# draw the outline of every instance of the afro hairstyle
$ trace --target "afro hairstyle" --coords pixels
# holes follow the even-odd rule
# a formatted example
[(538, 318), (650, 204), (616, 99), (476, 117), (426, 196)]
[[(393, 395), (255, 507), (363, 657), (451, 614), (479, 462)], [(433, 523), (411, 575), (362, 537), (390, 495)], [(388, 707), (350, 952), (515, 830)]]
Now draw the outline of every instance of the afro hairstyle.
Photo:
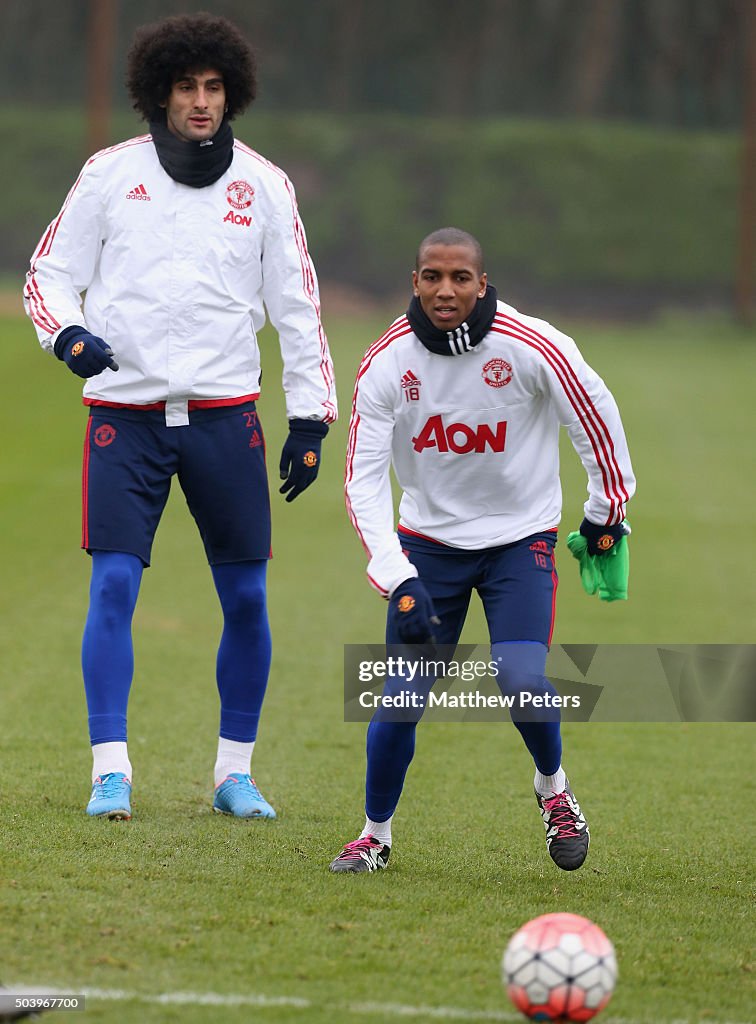
[(249, 44), (237, 27), (223, 17), (201, 12), (196, 14), (172, 16), (138, 29), (127, 57), (126, 84), (135, 108), (145, 120), (154, 120), (167, 100), (174, 84), (182, 75), (213, 69), (222, 73), (227, 101), (227, 117), (231, 119), (248, 107), (255, 98), (257, 85), (255, 56)]

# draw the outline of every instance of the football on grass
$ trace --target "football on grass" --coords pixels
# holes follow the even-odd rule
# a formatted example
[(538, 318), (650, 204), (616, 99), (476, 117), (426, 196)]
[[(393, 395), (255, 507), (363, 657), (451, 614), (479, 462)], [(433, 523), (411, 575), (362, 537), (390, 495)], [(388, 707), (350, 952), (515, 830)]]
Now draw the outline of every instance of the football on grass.
[(617, 967), (613, 945), (599, 926), (584, 917), (569, 913), (551, 913), (536, 918), (523, 925), (512, 937), (504, 953), (502, 964), (503, 980), (512, 1003), (528, 1018), (537, 1021), (564, 1022), (583, 1022), (591, 1020), (609, 1002), (616, 983)]

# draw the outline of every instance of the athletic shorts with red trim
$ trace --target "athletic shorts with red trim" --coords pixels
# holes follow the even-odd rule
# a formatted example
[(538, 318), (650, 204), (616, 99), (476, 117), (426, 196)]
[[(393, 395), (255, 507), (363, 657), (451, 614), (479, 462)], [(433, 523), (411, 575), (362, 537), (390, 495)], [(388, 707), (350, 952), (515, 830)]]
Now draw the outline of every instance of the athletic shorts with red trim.
[[(477, 592), (483, 604), (491, 643), (514, 641), (534, 641), (549, 646), (553, 632), (556, 592), (558, 581), (554, 558), (557, 533), (553, 530), (535, 534), (513, 543), (482, 550), (468, 551), (450, 547), (399, 528), (398, 534), (403, 551), (416, 568), (433, 601), (435, 612), (442, 622), (434, 631), (435, 643), (455, 645), (459, 640), (473, 590)], [(386, 644), (399, 644), (399, 636), (392, 633), (390, 616)]]
[(270, 502), (266, 469), (264, 437), (253, 400), (242, 405), (189, 410), (189, 425), (166, 427), (164, 411), (92, 406), (86, 430), (83, 466), (82, 547), (88, 550), (118, 551), (136, 555), (149, 566), (154, 536), (169, 495), (172, 478), (177, 478), (199, 530), (210, 565), (270, 558), (271, 533)]

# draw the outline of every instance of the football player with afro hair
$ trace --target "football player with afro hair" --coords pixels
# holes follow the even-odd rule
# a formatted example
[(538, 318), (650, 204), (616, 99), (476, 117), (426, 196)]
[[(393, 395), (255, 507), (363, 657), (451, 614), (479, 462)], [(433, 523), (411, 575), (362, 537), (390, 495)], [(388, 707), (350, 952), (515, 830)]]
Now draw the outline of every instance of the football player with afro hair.
[[(223, 17), (203, 13), (170, 17), (137, 30), (127, 61), (127, 85), (135, 108), (148, 123), (148, 132), (92, 155), (33, 255), (25, 291), (26, 308), (42, 345), (84, 381), (84, 404), (91, 407), (85, 435), (82, 547), (91, 555), (90, 602), (81, 649), (92, 759), (92, 786), (87, 815), (123, 821), (131, 817), (132, 766), (127, 745), (127, 708), (134, 672), (132, 622), (144, 569), (150, 565), (153, 541), (174, 476), (178, 479), (202, 539), (223, 616), (215, 673), (221, 705), (212, 807), (217, 812), (245, 819), (275, 819), (276, 811), (262, 795), (249, 771), (272, 659), (266, 584), (271, 547), (271, 511), (263, 429), (256, 407), (262, 372), (258, 334), (268, 318), (280, 336), (288, 431), (279, 462), (280, 492), (289, 503), (315, 482), (320, 467), (321, 444), (337, 414), (333, 367), (321, 321), (318, 286), (292, 184), (284, 172), (235, 137), (230, 121), (254, 100), (257, 85), (255, 55), (239, 29)], [(166, 792), (181, 805), (183, 778), (166, 763), (161, 773)], [(171, 678), (178, 670), (167, 662), (163, 671)]]
[(222, 74), (226, 94), (226, 116), (230, 120), (247, 108), (255, 99), (257, 87), (256, 59), (249, 44), (237, 27), (223, 17), (203, 12), (195, 15), (176, 15), (138, 29), (128, 55), (126, 84), (135, 108), (146, 121), (154, 120), (165, 104), (175, 82), (185, 74), (213, 68)]

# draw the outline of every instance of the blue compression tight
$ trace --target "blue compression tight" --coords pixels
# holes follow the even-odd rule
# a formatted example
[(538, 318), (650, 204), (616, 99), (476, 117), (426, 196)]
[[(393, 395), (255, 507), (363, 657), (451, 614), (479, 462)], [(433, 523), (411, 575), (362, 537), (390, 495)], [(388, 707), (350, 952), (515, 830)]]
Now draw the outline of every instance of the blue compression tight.
[[(389, 819), (393, 814), (399, 801), (407, 771), (414, 755), (416, 723), (380, 721), (376, 716), (367, 728), (366, 816), (377, 823)], [(499, 685), (504, 695), (523, 690), (537, 694), (553, 694), (557, 692), (544, 675), (547, 652), (545, 645), (534, 642), (501, 642), (491, 645), (492, 659), (499, 664)], [(553, 775), (560, 767), (562, 750), (559, 710), (539, 710), (536, 722), (513, 712), (513, 719), (539, 771), (545, 775)]]
[(83, 636), (82, 651), (82, 666), (87, 704), (90, 739), (92, 745), (108, 742), (125, 742), (127, 738), (127, 707), (134, 667), (131, 625), (143, 571), (143, 563), (138, 556), (118, 552), (94, 551), (92, 555), (92, 568), (89, 609)]
[(368, 819), (377, 822), (387, 821), (393, 814), (400, 799), (406, 774), (414, 754), (416, 722), (396, 722), (382, 721), (372, 718), (367, 731), (367, 760), (365, 809)]
[[(498, 683), (502, 693), (506, 695), (523, 691), (539, 696), (556, 695), (557, 691), (544, 675), (548, 650), (546, 646), (537, 642), (497, 642), (491, 646), (492, 659), (499, 667)], [(544, 775), (551, 775), (557, 772), (561, 763), (562, 749), (559, 708), (542, 708), (528, 712), (529, 705), (525, 704), (525, 710), (512, 710), (512, 720), (522, 736), (539, 772)]]
[(268, 680), (271, 661), (271, 637), (267, 613), (266, 579), (267, 559), (211, 566), (212, 572), (224, 615), (224, 626), (217, 658), (217, 682), (221, 705), (220, 737), (248, 744), (256, 739), (260, 715)]
[[(90, 742), (94, 744), (127, 740), (127, 708), (134, 668), (134, 661), (131, 625), (143, 571), (143, 564), (137, 556), (116, 552), (94, 551), (92, 555), (92, 573), (89, 608), (82, 645), (82, 664), (89, 717)], [(217, 658), (217, 683), (221, 701), (220, 736), (240, 742), (251, 742), (255, 739), (271, 661), (271, 640), (266, 607), (266, 579), (267, 559), (211, 566), (224, 617), (224, 626)]]

